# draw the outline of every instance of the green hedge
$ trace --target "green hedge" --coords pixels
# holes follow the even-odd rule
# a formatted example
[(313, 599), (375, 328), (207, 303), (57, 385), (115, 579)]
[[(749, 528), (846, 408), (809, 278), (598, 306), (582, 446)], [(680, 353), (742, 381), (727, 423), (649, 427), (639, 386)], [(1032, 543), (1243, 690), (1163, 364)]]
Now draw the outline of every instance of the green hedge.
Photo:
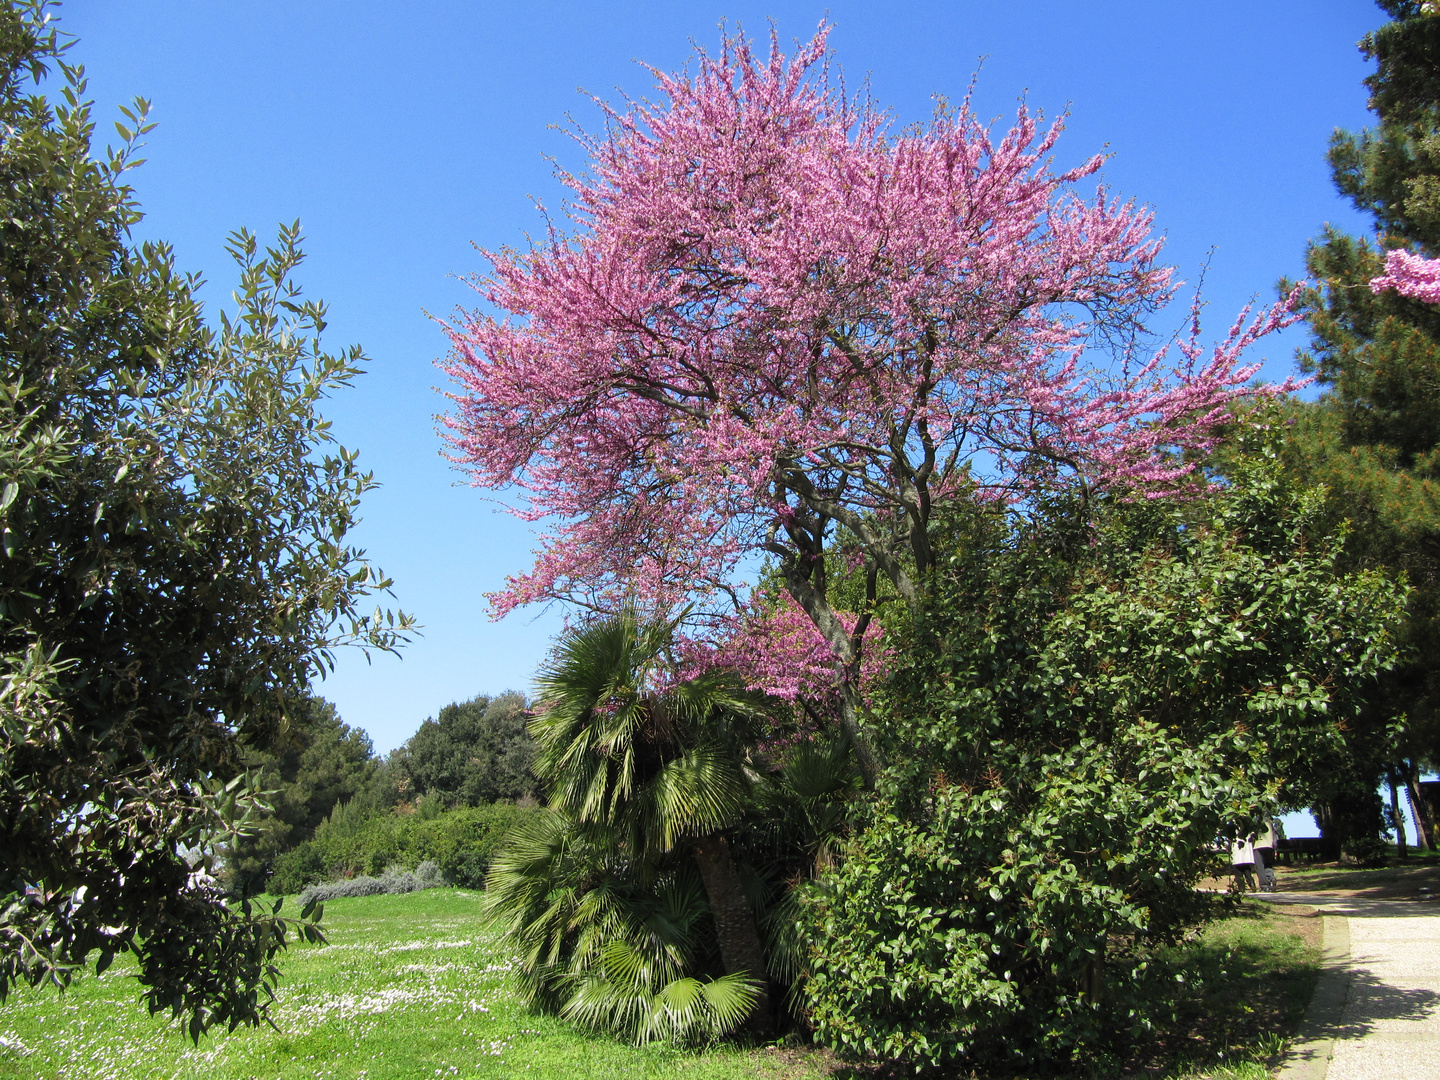
[(277, 857), (267, 891), (290, 895), (318, 882), (360, 875), (377, 875), (393, 865), (412, 869), (427, 860), (434, 861), (454, 884), (481, 888), (492, 855), (513, 826), (535, 811), (504, 802), (486, 806), (461, 808), (433, 815), (366, 812), (348, 805), (342, 806), (317, 829), (315, 838)]

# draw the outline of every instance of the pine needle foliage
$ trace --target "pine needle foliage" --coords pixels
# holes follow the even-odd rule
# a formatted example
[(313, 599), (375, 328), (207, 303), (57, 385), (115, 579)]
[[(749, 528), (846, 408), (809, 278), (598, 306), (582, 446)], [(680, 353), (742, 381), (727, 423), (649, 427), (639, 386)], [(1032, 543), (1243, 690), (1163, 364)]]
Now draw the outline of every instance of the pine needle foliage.
[(1331, 514), (1353, 523), (1352, 560), (1403, 575), (1414, 589), (1404, 641), (1410, 660), (1385, 678), (1375, 698), (1378, 713), (1405, 718), (1409, 728), (1391, 759), (1359, 764), (1358, 790), (1372, 791), (1385, 770), (1414, 775), (1418, 759), (1440, 762), (1440, 426), (1440, 307), (1390, 291), (1373, 292), (1369, 282), (1383, 274), (1386, 251), (1401, 248), (1429, 258), (1440, 256), (1440, 15), (1434, 5), (1416, 0), (1380, 0), (1391, 21), (1360, 41), (1361, 51), (1377, 65), (1365, 82), (1378, 125), (1362, 131), (1336, 131), (1327, 153), (1337, 188), (1375, 222), (1371, 237), (1354, 237), (1330, 226), (1308, 247), (1307, 266), (1312, 285), (1301, 294), (1313, 344), (1298, 359), (1325, 390), (1317, 404), (1298, 405), (1289, 452), (1292, 466), (1307, 480), (1329, 487)]

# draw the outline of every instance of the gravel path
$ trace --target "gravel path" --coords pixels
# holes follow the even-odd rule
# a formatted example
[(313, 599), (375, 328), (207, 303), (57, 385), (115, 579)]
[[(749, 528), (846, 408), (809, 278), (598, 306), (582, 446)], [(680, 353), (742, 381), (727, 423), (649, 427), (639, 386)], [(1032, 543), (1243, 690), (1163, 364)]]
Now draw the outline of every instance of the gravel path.
[(1261, 897), (1272, 902), (1315, 905), (1324, 917), (1325, 967), (1296, 1046), (1280, 1075), (1281, 1080), (1440, 1080), (1440, 903), (1343, 898), (1319, 894), (1285, 893)]

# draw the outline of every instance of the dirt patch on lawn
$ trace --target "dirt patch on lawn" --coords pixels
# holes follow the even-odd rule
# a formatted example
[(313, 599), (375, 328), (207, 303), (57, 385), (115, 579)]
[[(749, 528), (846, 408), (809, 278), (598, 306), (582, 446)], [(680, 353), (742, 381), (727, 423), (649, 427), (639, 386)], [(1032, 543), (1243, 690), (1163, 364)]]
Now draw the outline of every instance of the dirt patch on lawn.
[(1320, 910), (1314, 906), (1301, 904), (1275, 905), (1272, 910), (1278, 926), (1284, 927), (1284, 931), (1300, 937), (1307, 948), (1319, 950), (1323, 943), (1323, 922)]

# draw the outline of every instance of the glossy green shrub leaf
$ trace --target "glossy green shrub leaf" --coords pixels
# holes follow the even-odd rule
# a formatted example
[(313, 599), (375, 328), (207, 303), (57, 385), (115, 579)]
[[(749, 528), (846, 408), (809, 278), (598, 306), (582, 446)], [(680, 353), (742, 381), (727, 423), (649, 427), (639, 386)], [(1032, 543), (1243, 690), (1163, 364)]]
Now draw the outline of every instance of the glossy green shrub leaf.
[(805, 999), (819, 1038), (849, 1052), (929, 1066), (999, 1061), (1009, 1068), (1066, 1062), (1082, 1049), (1121, 1035), (1164, 1003), (1144, 982), (1148, 951), (1178, 938), (1212, 912), (1217, 902), (1194, 885), (1216, 866), (1216, 841), (1253, 831), (1262, 817), (1284, 806), (1307, 805), (1328, 771), (1348, 761), (1376, 675), (1394, 662), (1405, 591), (1378, 574), (1343, 572), (1336, 563), (1343, 539), (1320, 531), (1318, 493), (1288, 489), (1264, 455), (1237, 466), (1228, 488), (1204, 503), (1051, 505), (1020, 521), (990, 507), (951, 521), (936, 544), (950, 553), (924, 609), (910, 625), (887, 627), (896, 665), (876, 700), (871, 730), (890, 763), (867, 821), (834, 868), (805, 890), (799, 921), (807, 936)]

